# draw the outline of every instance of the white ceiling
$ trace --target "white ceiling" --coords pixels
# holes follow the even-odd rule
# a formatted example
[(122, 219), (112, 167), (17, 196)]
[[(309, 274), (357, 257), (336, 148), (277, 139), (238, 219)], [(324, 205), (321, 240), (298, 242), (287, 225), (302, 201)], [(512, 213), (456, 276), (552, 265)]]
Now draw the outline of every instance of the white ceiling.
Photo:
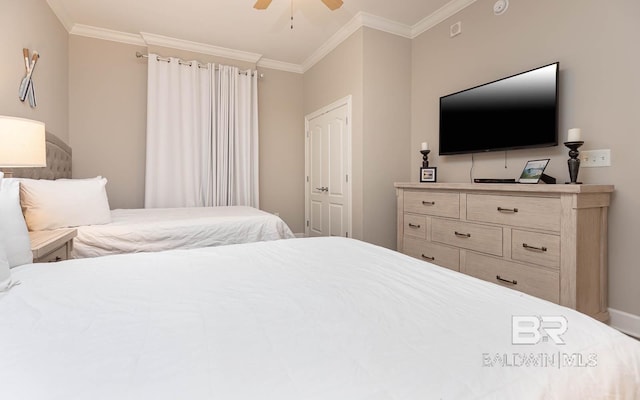
[(319, 0), (293, 0), (293, 29), (290, 28), (291, 0), (273, 0), (268, 10), (254, 10), (253, 5), (256, 0), (47, 0), (49, 5), (70, 33), (105, 38), (138, 44), (155, 44), (191, 50), (198, 45), (209, 46), (202, 52), (225, 56), (225, 50), (238, 53), (236, 58), (249, 60), (253, 58), (262, 65), (302, 72), (323, 56), (322, 51), (328, 51), (361, 26), (369, 26), (406, 37), (413, 37), (470, 4), (476, 0), (344, 0), (344, 5), (339, 10), (331, 11)]

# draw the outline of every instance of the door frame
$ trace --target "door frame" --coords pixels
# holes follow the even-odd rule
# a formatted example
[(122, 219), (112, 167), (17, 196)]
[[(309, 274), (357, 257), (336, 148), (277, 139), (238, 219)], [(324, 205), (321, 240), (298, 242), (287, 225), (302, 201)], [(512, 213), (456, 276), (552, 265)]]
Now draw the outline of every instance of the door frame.
[(353, 203), (352, 186), (353, 176), (352, 169), (352, 96), (348, 95), (321, 108), (305, 116), (305, 214), (304, 219), (305, 237), (309, 237), (310, 205), (310, 146), (309, 121), (321, 115), (346, 105), (347, 109), (346, 134), (347, 134), (347, 191), (348, 199), (347, 203), (348, 221), (348, 237), (353, 237), (353, 228), (352, 224), (353, 218), (352, 201)]

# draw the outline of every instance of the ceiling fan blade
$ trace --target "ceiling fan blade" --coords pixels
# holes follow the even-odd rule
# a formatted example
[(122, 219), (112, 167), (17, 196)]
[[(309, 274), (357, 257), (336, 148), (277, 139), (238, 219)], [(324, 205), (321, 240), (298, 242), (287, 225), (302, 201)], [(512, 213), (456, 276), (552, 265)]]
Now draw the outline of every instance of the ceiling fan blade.
[(253, 7), (256, 9), (260, 10), (265, 9), (269, 6), (272, 0), (257, 0)]
[(331, 11), (335, 10), (339, 8), (343, 5), (343, 1), (341, 0), (322, 0), (322, 1)]

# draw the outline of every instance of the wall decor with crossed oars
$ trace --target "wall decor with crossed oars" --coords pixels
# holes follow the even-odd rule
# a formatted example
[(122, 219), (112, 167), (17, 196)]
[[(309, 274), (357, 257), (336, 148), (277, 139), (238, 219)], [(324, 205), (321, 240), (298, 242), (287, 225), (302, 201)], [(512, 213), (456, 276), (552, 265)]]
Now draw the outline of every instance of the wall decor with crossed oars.
[(35, 68), (39, 55), (37, 51), (34, 51), (32, 55), (30, 61), (29, 53), (29, 49), (23, 47), (23, 54), (25, 69), (25, 75), (20, 84), (19, 91), (19, 97), (20, 101), (24, 102), (28, 97), (29, 104), (31, 108), (35, 108), (37, 105), (34, 86), (32, 79), (33, 72)]

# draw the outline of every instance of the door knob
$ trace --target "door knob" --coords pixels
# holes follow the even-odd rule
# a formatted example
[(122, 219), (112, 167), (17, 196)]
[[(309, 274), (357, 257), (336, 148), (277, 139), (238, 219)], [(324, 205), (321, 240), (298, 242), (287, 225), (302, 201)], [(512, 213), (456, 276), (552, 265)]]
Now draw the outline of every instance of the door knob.
[(315, 188), (316, 190), (321, 191), (323, 192), (328, 191), (328, 187), (321, 187), (319, 188)]

